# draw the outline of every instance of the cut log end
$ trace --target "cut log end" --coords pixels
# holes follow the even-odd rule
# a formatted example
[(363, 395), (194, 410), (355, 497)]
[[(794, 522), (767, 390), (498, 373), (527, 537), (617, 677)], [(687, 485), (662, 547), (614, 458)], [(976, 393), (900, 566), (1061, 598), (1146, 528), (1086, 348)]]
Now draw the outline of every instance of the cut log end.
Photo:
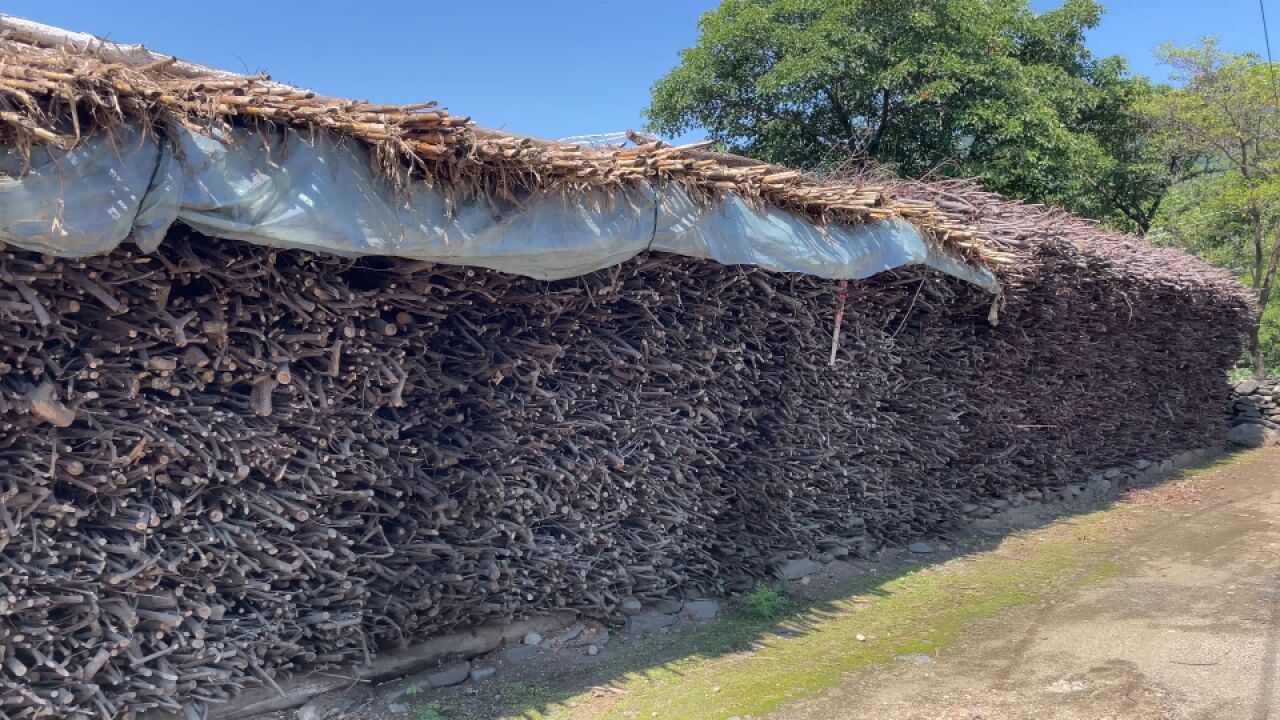
[(56, 398), (56, 391), (52, 383), (44, 382), (32, 390), (27, 396), (31, 412), (42, 420), (57, 427), (68, 427), (75, 421), (75, 412)]

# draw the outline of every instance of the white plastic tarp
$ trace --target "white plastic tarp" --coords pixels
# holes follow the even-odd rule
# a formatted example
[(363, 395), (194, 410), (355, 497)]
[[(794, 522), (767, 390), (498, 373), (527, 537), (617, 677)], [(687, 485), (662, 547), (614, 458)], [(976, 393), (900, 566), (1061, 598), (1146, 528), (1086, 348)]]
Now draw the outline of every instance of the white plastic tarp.
[(989, 270), (965, 264), (937, 250), (910, 224), (899, 221), (819, 228), (807, 220), (778, 209), (756, 210), (735, 196), (711, 206), (694, 202), (680, 189), (641, 186), (631, 192), (582, 198), (542, 194), (519, 203), (480, 199), (447, 207), (445, 194), (422, 185), (397, 193), (373, 168), (368, 147), (321, 132), (234, 130), (230, 136), (184, 131), (173, 139), (126, 128), (111, 135), (98, 134), (70, 152), (36, 148), (29, 160), (10, 148), (0, 159), (0, 242), (57, 256), (87, 256), (108, 253), (129, 237), (148, 253), (158, 247), (170, 225), (178, 220), (206, 235), (283, 248), (298, 248), (347, 256), (386, 255), (452, 264), (475, 265), (547, 280), (575, 276), (618, 264), (648, 249), (841, 280), (863, 278), (912, 263), (925, 265), (999, 293), (999, 284)]

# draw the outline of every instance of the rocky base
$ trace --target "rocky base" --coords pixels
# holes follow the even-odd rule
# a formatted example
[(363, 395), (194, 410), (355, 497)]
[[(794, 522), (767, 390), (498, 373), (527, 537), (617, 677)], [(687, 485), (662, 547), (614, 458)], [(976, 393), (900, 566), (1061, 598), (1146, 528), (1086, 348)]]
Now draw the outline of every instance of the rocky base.
[(1267, 378), (1262, 380), (1252, 379), (1241, 381), (1233, 387), (1231, 407), (1232, 427), (1228, 435), (1228, 441), (1234, 446), (1256, 448), (1280, 444), (1280, 378)]

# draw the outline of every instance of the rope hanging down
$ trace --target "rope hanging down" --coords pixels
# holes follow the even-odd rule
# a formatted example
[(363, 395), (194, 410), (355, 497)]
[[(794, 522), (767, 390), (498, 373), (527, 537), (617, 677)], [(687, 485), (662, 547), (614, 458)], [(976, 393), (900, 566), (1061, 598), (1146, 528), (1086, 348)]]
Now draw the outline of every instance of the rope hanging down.
[(839, 284), (839, 289), (837, 311), (835, 319), (831, 351), (829, 362), (829, 366), (834, 366), (837, 356), (842, 323), (844, 316), (848, 292), (848, 280), (841, 280)]

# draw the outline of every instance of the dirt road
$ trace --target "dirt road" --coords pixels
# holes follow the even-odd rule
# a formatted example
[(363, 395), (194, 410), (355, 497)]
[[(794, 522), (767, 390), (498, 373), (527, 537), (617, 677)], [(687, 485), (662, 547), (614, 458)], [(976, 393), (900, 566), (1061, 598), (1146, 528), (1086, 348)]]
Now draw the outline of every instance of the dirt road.
[(1280, 719), (1280, 685), (1277, 681), (1277, 649), (1280, 632), (1280, 452), (1272, 451), (1202, 475), (1162, 499), (1158, 490), (1132, 502), (1164, 502), (1165, 521), (1137, 533), (1113, 554), (1118, 569), (1105, 580), (1085, 585), (1042, 604), (1011, 609), (973, 625), (949, 647), (933, 655), (899, 659), (892, 664), (849, 675), (824, 693), (783, 706), (772, 717), (792, 719), (889, 718), (942, 720), (1085, 719)]

